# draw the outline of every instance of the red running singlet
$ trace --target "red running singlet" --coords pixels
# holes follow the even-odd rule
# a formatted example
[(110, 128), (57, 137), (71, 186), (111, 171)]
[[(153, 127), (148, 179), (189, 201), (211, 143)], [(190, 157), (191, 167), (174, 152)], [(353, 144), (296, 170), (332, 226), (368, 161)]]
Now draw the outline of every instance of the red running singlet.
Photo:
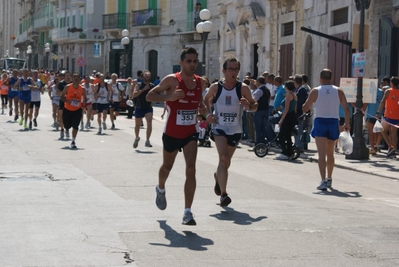
[(166, 101), (166, 107), (168, 111), (168, 114), (164, 131), (165, 134), (171, 137), (181, 139), (186, 138), (195, 133), (197, 133), (197, 115), (201, 97), (202, 93), (201, 81), (200, 76), (194, 75), (196, 82), (196, 87), (193, 89), (188, 89), (183, 80), (179, 72), (175, 74), (179, 84), (178, 88), (183, 90), (186, 96), (182, 99), (179, 99), (175, 101)]

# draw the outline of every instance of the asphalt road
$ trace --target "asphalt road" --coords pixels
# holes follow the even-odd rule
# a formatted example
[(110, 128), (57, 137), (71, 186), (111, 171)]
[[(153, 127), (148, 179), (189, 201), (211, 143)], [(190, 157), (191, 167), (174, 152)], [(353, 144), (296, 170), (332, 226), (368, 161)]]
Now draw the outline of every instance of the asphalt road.
[(0, 266), (305, 266), (371, 266), (399, 266), (399, 212), (398, 181), (342, 169), (335, 169), (333, 190), (323, 193), (316, 190), (319, 180), (317, 164), (301, 160), (287, 162), (275, 160), (272, 152), (264, 158), (258, 158), (244, 146), (237, 149), (230, 168), (228, 190), (233, 202), (228, 208), (218, 207), (218, 197), (213, 194), (213, 176), (218, 160), (216, 148), (199, 148), (197, 164), (197, 189), (192, 209), (198, 226), (181, 226), (183, 211), (184, 158), (179, 154), (166, 186), (168, 206), (165, 211), (158, 210), (154, 204), (158, 170), (162, 159), (162, 147), (161, 136), (164, 123), (160, 117), (163, 108), (155, 108), (152, 148), (144, 147), (145, 128), (141, 130), (141, 140), (136, 150), (132, 148), (134, 121), (121, 116), (116, 121), (117, 130), (105, 130), (103, 135), (97, 135), (97, 128), (78, 133), (77, 150), (69, 149), (70, 141), (58, 140), (59, 133), (51, 128), (50, 102), (44, 94), (38, 128), (31, 131), (24, 131), (6, 115), (0, 115)]

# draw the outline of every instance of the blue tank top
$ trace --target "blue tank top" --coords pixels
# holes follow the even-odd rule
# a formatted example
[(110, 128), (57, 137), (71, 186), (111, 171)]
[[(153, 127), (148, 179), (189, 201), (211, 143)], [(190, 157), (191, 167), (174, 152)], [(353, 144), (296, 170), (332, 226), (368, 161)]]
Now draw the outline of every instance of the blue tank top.
[(31, 91), (29, 87), (27, 86), (30, 85), (31, 85), (31, 80), (30, 76), (25, 82), (24, 78), (21, 77), (20, 80), (20, 85), (19, 83), (20, 90), (20, 94), (26, 96), (31, 95)]
[[(289, 109), (288, 112), (292, 112), (295, 111), (295, 108), (297, 104), (297, 100), (293, 99), (292, 99), (290, 103)], [(281, 103), (281, 105), (283, 108), (284, 110), (285, 106), (285, 98), (284, 98)]]
[(18, 79), (17, 77), (17, 79), (13, 77), (11, 77), (9, 83), (9, 91), (18, 91), (18, 89), (14, 88), (14, 85)]

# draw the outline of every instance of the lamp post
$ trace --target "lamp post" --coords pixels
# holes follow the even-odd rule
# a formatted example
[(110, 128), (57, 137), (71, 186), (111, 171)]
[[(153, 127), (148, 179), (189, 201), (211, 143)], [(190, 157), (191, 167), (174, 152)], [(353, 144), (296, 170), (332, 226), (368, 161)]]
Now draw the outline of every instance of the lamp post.
[(124, 78), (126, 78), (126, 74), (127, 56), (127, 49), (130, 42), (129, 33), (130, 32), (126, 29), (125, 28), (122, 32), (123, 39), (122, 37), (121, 43), (124, 47), (123, 67), (123, 70)]
[(48, 69), (48, 60), (50, 49), (50, 45), (51, 44), (47, 43), (45, 45), (45, 51), (46, 55), (45, 60), (46, 64), (44, 64), (44, 68)]
[(202, 61), (202, 75), (205, 75), (206, 68), (205, 67), (205, 58), (206, 60), (205, 53), (206, 43), (208, 36), (208, 35), (211, 31), (213, 26), (212, 22), (208, 20), (211, 18), (211, 13), (208, 9), (204, 9), (202, 10), (201, 10), (199, 15), (202, 22), (198, 23), (196, 26), (196, 30), (201, 36), (201, 38), (203, 42)]
[[(353, 140), (353, 153), (349, 155), (346, 155), (346, 159), (355, 159), (359, 160), (364, 159), (369, 159), (369, 152), (365, 144), (365, 140), (363, 134), (363, 114), (361, 110), (363, 107), (363, 102), (362, 100), (363, 96), (362, 92), (363, 88), (363, 77), (358, 77), (357, 88), (356, 105), (356, 111), (354, 115), (353, 130), (354, 137)], [(360, 53), (364, 52), (364, 38), (365, 10), (369, 8), (371, 0), (355, 0), (356, 8), (360, 13), (359, 39), (358, 49)]]
[(6, 50), (6, 54), (5, 57), (8, 58), (9, 56), (9, 50)]
[(19, 54), (20, 54), (19, 48), (16, 48), (15, 51), (16, 58), (19, 58)]
[(28, 64), (27, 66), (29, 71), (31, 68), (31, 62), (32, 46), (30, 45), (28, 45), (26, 53), (27, 53), (28, 57)]

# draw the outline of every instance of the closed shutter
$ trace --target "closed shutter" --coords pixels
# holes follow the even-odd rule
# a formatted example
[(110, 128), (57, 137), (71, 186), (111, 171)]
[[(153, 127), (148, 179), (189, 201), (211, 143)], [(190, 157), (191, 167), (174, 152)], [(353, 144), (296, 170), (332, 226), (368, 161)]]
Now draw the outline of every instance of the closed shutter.
[[(348, 68), (349, 60), (349, 49), (347, 45), (333, 41), (334, 40), (328, 40), (328, 59), (327, 68), (332, 71), (333, 77), (332, 81), (334, 85), (339, 86), (341, 77), (350, 77)], [(337, 34), (332, 36), (345, 40), (348, 40), (348, 32)]]
[(289, 76), (293, 76), (293, 44), (291, 43), (291, 44), (280, 45), (280, 59), (279, 74), (282, 78), (284, 82), (285, 81), (288, 80)]

